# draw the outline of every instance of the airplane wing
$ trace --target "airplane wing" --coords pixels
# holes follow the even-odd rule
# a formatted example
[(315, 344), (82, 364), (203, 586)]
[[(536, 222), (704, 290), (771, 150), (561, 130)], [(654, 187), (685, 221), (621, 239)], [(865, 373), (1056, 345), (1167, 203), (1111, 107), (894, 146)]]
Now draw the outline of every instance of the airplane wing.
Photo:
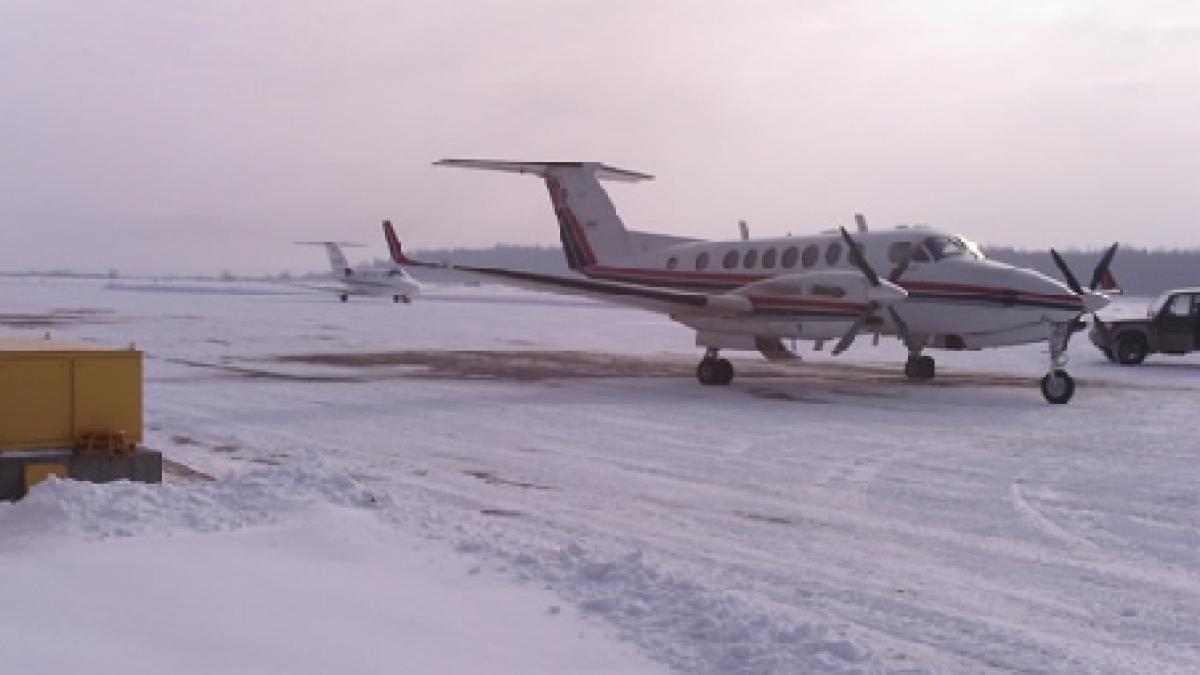
[(436, 266), (510, 286), (565, 295), (595, 298), (616, 304), (667, 314), (682, 313), (715, 313), (748, 312), (753, 311), (750, 302), (746, 297), (721, 294), (715, 295), (672, 290), (627, 283), (546, 274), (510, 269), (467, 266), (446, 264)]
[(368, 294), (356, 289), (348, 286), (334, 285), (326, 285), (310, 284), (298, 282), (289, 282), (288, 285), (293, 287), (337, 294), (345, 294), (353, 296), (366, 295)]
[(683, 313), (736, 313), (753, 311), (750, 300), (743, 296), (723, 294), (714, 295), (673, 290), (628, 283), (562, 276), (510, 269), (456, 265), (448, 262), (436, 263), (413, 260), (405, 254), (390, 222), (386, 220), (383, 225), (391, 256), (394, 262), (399, 266), (445, 269), (458, 272), (510, 286), (559, 294), (594, 298), (617, 304), (666, 314)]

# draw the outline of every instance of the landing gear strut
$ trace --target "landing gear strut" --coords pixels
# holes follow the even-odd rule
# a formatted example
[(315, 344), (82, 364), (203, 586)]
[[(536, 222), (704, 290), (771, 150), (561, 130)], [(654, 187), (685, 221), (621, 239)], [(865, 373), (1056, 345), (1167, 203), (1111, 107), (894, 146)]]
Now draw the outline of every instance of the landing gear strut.
[(1050, 351), (1050, 370), (1041, 380), (1041, 390), (1046, 401), (1053, 404), (1065, 404), (1072, 398), (1075, 388), (1074, 380), (1063, 368), (1067, 363), (1066, 349), (1072, 330), (1070, 323), (1058, 322), (1050, 325), (1049, 347)]
[(705, 355), (697, 366), (697, 378), (702, 385), (729, 385), (734, 377), (734, 370), (732, 365), (727, 359), (719, 358), (719, 349), (710, 347), (706, 351)]

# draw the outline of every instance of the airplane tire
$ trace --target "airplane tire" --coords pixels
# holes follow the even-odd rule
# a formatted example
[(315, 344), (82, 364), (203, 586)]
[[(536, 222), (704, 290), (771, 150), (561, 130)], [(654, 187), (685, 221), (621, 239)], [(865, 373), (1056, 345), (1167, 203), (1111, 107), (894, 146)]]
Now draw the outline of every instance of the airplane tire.
[(720, 384), (720, 378), (721, 370), (718, 359), (706, 358), (701, 360), (697, 367), (696, 373), (698, 381), (704, 385), (711, 385)]
[(727, 359), (721, 358), (716, 361), (717, 372), (718, 378), (716, 384), (727, 385), (731, 383), (734, 377), (735, 372), (733, 366)]
[(906, 361), (904, 373), (909, 380), (929, 380), (934, 378), (936, 370), (935, 362), (932, 356), (922, 355), (923, 356), (911, 357)]
[(342, 294), (338, 297), (340, 297), (340, 301), (344, 303), (348, 302), (348, 295), (346, 294)]
[(1055, 369), (1043, 377), (1041, 381), (1041, 390), (1046, 401), (1052, 404), (1066, 404), (1073, 396), (1075, 389), (1073, 378), (1065, 371), (1060, 369)]
[(394, 295), (393, 298), (393, 302), (395, 303), (399, 303), (402, 296), (398, 295)]

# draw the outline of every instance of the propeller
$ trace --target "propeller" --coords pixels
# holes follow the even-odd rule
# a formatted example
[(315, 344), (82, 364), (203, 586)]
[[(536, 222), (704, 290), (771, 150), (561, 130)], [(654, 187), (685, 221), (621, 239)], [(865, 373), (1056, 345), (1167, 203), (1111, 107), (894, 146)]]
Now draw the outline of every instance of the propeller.
[[(1107, 249), (1094, 269), (1089, 288), (1085, 291), (1063, 258), (1052, 247), (1050, 251), (1051, 257), (1061, 272), (1069, 288), (1078, 295), (1084, 296), (1090, 293), (1094, 294), (1107, 275), (1112, 261), (1119, 246), (1119, 241), (1115, 243)], [(1099, 317), (1097, 312), (1093, 312), (1092, 317), (1097, 330), (1106, 344), (1110, 341), (1111, 334), (1108, 327)]]
[[(880, 287), (884, 285), (876, 272), (866, 260), (859, 243), (855, 241), (844, 227), (839, 227), (840, 232), (849, 249), (849, 259), (863, 274), (870, 286), (883, 292), (876, 293), (881, 299), (869, 299), (865, 312), (856, 319), (837, 343), (831, 352), (834, 355), (838, 355), (850, 347), (866, 323), (875, 317), (875, 313), (886, 303), (880, 301), (886, 299), (887, 309), (900, 330), (907, 334), (907, 327), (890, 304), (906, 297), (903, 290), (895, 286), (894, 282), (907, 268), (907, 260), (889, 275), (886, 292)], [(868, 298), (872, 293), (868, 292)]]

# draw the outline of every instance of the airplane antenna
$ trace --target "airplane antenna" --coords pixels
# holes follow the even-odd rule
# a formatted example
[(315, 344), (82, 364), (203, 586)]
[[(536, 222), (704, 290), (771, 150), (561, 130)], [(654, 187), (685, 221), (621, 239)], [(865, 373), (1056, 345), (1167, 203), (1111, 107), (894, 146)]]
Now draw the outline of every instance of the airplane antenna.
[(747, 222), (744, 220), (739, 220), (738, 224), (739, 228), (740, 236), (742, 240), (749, 240), (749, 232)]
[(866, 220), (863, 214), (859, 213), (855, 213), (855, 222), (857, 226), (857, 231), (860, 233), (864, 233), (868, 232), (868, 228)]

